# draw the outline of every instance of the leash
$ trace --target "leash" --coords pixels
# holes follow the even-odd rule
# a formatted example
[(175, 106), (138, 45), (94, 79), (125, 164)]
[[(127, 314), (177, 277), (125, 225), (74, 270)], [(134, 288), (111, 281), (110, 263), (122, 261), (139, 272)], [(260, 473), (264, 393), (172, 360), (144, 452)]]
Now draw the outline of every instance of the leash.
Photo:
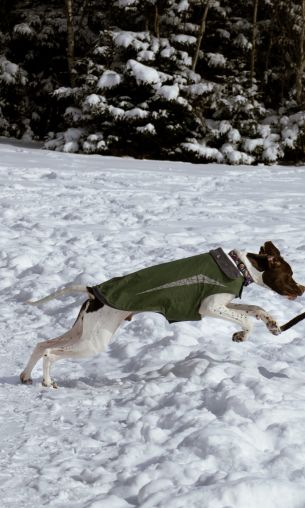
[(305, 319), (305, 312), (302, 313), (296, 316), (292, 319), (280, 327), (281, 332), (283, 332), (289, 329), (293, 326), (295, 325), (302, 320)]

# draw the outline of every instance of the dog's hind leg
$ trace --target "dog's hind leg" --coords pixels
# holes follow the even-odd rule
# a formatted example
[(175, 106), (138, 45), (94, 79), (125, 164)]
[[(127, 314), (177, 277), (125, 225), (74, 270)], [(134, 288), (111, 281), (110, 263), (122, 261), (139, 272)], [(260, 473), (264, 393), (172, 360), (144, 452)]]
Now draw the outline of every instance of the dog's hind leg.
[(50, 371), (51, 365), (56, 358), (60, 360), (60, 357), (57, 357), (53, 354), (47, 349), (44, 354), (43, 359), (43, 379), (42, 384), (43, 386), (56, 388), (58, 387), (56, 383), (57, 382), (52, 381), (51, 377), (50, 376)]
[(74, 334), (74, 340), (65, 341), (61, 339), (56, 341), (49, 341), (49, 347), (44, 351), (43, 358), (43, 385), (47, 387), (52, 387), (57, 388), (57, 384), (51, 379), (50, 370), (53, 363), (64, 358), (83, 358), (93, 356), (104, 351), (107, 347), (116, 330), (129, 314), (129, 312), (119, 310), (108, 307), (107, 305), (100, 307), (99, 302), (90, 301), (85, 308), (82, 319), (82, 325), (77, 334)]
[(45, 349), (43, 356), (43, 375), (42, 386), (49, 387), (58, 388), (57, 384), (51, 377), (50, 371), (52, 366), (55, 362), (64, 358), (70, 358), (74, 356), (72, 352), (67, 352), (63, 350), (53, 349)]
[(46, 346), (45, 347), (45, 342), (40, 342), (42, 343), (37, 344), (34, 349), (27, 364), (25, 368), (20, 375), (20, 379), (23, 384), (32, 384), (32, 380), (31, 375), (32, 371), (36, 364), (42, 357), (44, 353)]
[(82, 321), (83, 311), (81, 310), (72, 328), (67, 332), (59, 337), (38, 343), (34, 349), (24, 370), (20, 375), (20, 379), (23, 384), (32, 384), (31, 374), (33, 369), (38, 361), (45, 355), (47, 351), (51, 351), (53, 349), (60, 349), (68, 345), (71, 346), (81, 338), (83, 326)]
[(79, 314), (71, 330), (59, 337), (39, 343), (35, 348), (24, 370), (20, 376), (21, 382), (27, 384), (31, 384), (31, 373), (38, 360), (43, 357), (43, 386), (58, 386), (51, 379), (50, 374), (50, 370), (52, 363), (63, 358), (83, 358), (95, 355), (105, 350), (115, 332), (120, 325), (131, 313), (127, 311), (123, 311), (104, 306), (95, 301), (87, 300), (83, 305)]

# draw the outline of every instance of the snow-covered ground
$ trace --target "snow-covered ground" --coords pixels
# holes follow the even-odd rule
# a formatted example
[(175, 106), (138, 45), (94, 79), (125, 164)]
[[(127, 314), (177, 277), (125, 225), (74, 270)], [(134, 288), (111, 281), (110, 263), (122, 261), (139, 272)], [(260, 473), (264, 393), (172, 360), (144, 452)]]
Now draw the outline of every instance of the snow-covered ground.
[[(235, 325), (223, 321), (208, 319), (194, 323), (168, 324), (161, 315), (141, 314), (120, 329), (107, 352), (89, 360), (57, 362), (52, 372), (61, 387), (57, 390), (43, 388), (40, 383), (42, 371), (40, 364), (35, 368), (33, 386), (21, 386), (18, 377), (34, 345), (39, 341), (60, 334), (73, 323), (83, 298), (69, 296), (37, 308), (24, 305), (24, 299), (41, 297), (68, 283), (92, 284), (153, 264), (199, 253), (219, 246), (256, 251), (265, 240), (273, 239), (293, 266), (296, 280), (305, 283), (305, 199), (305, 168), (200, 166), (179, 163), (144, 161), (106, 157), (70, 155), (5, 144), (0, 144), (0, 261), (1, 265), (0, 404), (0, 498), (2, 508), (27, 508), (47, 506), (53, 508), (258, 508), (305, 508), (305, 324), (301, 323), (281, 336), (273, 337), (259, 321), (249, 341), (242, 344), (230, 342)], [(283, 323), (304, 309), (305, 298), (290, 302), (262, 288), (251, 286), (244, 291), (243, 301), (260, 305), (269, 310)]]

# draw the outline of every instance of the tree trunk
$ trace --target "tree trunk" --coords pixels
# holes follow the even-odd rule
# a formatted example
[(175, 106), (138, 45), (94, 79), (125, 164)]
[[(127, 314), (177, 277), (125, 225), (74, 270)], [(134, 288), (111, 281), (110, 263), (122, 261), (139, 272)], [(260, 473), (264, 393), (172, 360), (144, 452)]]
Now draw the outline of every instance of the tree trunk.
[(276, 23), (277, 17), (277, 12), (275, 7), (274, 6), (270, 22), (270, 28), (268, 32), (269, 36), (268, 46), (267, 48), (265, 60), (264, 79), (264, 84), (268, 86), (269, 78), (269, 64), (270, 60), (271, 52), (275, 43), (274, 38), (274, 28)]
[(160, 21), (158, 5), (156, 3), (155, 8), (155, 13), (154, 24), (154, 28), (155, 34), (158, 39), (160, 39)]
[(75, 38), (74, 34), (73, 13), (73, 0), (65, 0), (66, 9), (67, 27), (67, 57), (69, 73), (70, 81), (71, 86), (73, 87), (75, 83), (74, 69), (75, 61)]
[(197, 40), (196, 47), (192, 62), (192, 70), (195, 71), (196, 69), (197, 64), (202, 41), (206, 28), (206, 21), (208, 12), (210, 5), (210, 1), (212, 0), (207, 0), (204, 8), (200, 26), (198, 35)]
[(258, 6), (259, 0), (254, 0), (253, 9), (253, 15), (252, 36), (252, 45), (251, 58), (250, 75), (251, 85), (253, 85), (253, 82), (255, 74), (256, 49), (257, 29), (257, 18)]
[(303, 77), (305, 66), (304, 44), (305, 40), (305, 0), (301, 0), (301, 29), (299, 37), (299, 48), (298, 61), (298, 65), (296, 73), (296, 99), (298, 104), (302, 103), (303, 95)]

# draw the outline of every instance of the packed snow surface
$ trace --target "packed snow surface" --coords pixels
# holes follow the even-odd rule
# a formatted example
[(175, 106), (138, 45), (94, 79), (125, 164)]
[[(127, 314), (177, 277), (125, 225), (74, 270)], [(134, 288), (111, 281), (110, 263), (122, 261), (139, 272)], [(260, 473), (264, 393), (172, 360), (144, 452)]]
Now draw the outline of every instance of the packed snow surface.
[[(278, 337), (271, 336), (260, 321), (247, 343), (238, 344), (230, 341), (236, 326), (228, 322), (207, 318), (199, 322), (170, 324), (159, 314), (142, 314), (122, 326), (106, 353), (83, 361), (64, 360), (54, 365), (53, 374), (60, 387), (56, 390), (41, 387), (42, 365), (38, 364), (33, 373), (33, 386), (20, 385), (18, 376), (36, 343), (62, 333), (71, 326), (78, 312), (83, 297), (68, 296), (35, 308), (23, 304), (25, 300), (44, 296), (67, 284), (93, 284), (154, 264), (197, 254), (219, 246), (225, 249), (238, 248), (256, 252), (264, 241), (272, 239), (293, 266), (296, 280), (305, 283), (305, 200), (305, 173), (303, 167), (234, 167), (188, 164), (66, 154), (0, 143), (0, 158), (1, 360), (0, 390), (1, 404), (0, 496), (2, 508), (126, 508), (130, 507), (153, 508), (305, 508), (305, 321)], [(283, 323), (304, 310), (304, 298), (290, 302), (268, 290), (253, 285), (244, 290), (243, 302), (261, 305)]]

